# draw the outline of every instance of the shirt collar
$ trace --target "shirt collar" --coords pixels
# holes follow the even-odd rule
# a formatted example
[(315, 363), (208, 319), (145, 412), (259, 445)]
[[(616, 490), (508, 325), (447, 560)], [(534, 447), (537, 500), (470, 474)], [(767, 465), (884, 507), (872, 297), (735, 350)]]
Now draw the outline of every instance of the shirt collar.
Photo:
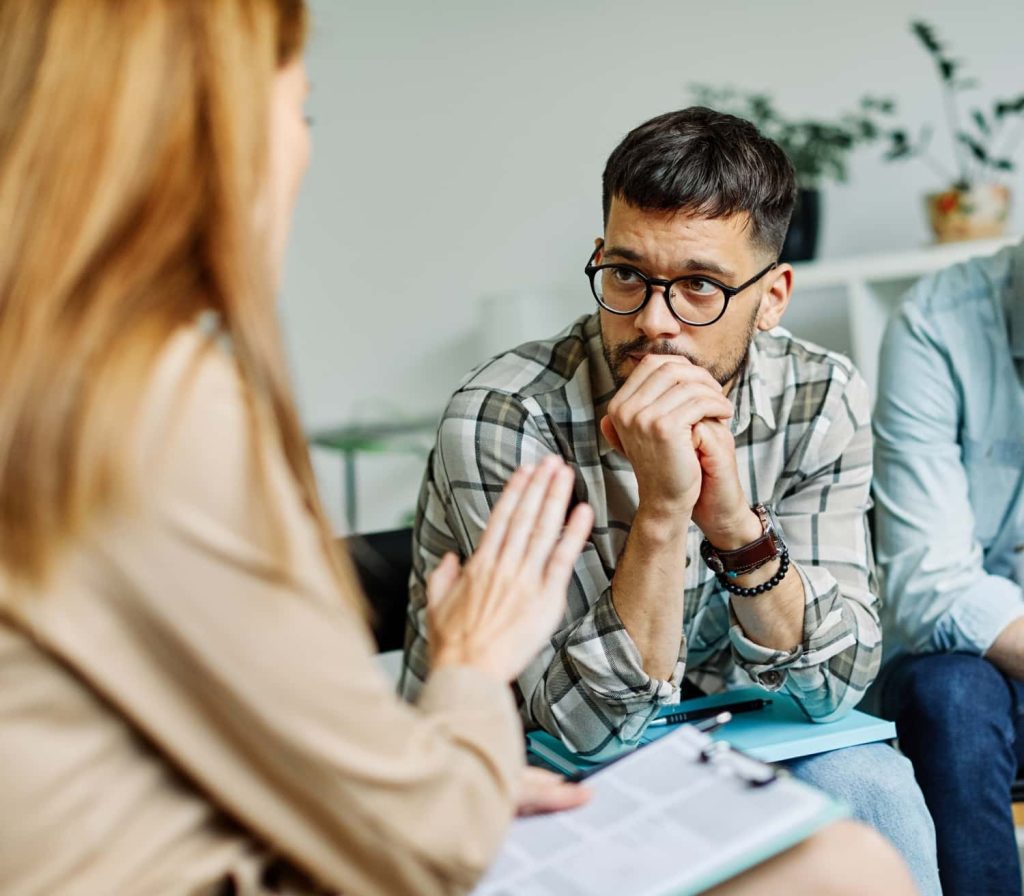
[[(747, 356), (729, 397), (735, 407), (731, 425), (732, 435), (738, 435), (748, 428), (752, 415), (759, 416), (770, 430), (775, 430), (776, 422), (770, 392), (763, 375), (763, 365), (756, 338), (751, 341)], [(586, 337), (590, 362), (591, 392), (594, 399), (594, 411), (600, 457), (604, 457), (614, 449), (600, 431), (600, 422), (607, 412), (607, 406), (617, 390), (604, 353), (599, 315), (595, 313), (585, 324), (584, 333)]]
[(594, 424), (597, 431), (599, 454), (602, 458), (614, 450), (600, 429), (600, 422), (607, 413), (607, 407), (617, 388), (605, 356), (599, 314), (595, 312), (584, 324), (584, 332), (589, 360), (591, 394), (594, 402)]
[(770, 391), (764, 376), (764, 362), (758, 347), (756, 334), (748, 349), (747, 357), (729, 396), (735, 408), (731, 425), (731, 429), (734, 436), (743, 432), (749, 427), (752, 416), (759, 416), (770, 431), (776, 429), (776, 421)]
[(1024, 240), (1013, 251), (1008, 300), (1008, 316), (1012, 351), (1015, 358), (1024, 359)]

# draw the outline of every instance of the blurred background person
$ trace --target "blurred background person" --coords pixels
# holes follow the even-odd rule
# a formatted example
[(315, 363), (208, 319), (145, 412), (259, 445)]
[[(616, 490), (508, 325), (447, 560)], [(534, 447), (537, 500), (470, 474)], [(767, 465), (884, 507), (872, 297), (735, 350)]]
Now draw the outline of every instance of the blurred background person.
[(881, 387), (876, 411), (875, 480), (878, 559), (884, 573), (888, 657), (877, 687), (883, 713), (896, 722), (901, 750), (910, 758), (935, 823), (943, 892), (949, 896), (978, 893), (1019, 895), (1022, 891), (1020, 863), (1011, 800), (1013, 784), (1024, 762), (1024, 322), (1024, 245), (1024, 241), (992, 255), (956, 265), (918, 282), (889, 324), (881, 356)]

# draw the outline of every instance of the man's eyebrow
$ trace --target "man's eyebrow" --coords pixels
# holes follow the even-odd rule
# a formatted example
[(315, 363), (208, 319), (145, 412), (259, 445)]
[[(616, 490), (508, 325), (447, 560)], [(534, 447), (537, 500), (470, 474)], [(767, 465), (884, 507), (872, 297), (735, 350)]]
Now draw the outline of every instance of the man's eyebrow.
[(606, 248), (603, 253), (604, 257), (615, 256), (634, 263), (640, 264), (644, 261), (643, 256), (639, 253), (631, 249), (624, 247), (611, 246)]
[[(679, 270), (689, 272), (703, 272), (725, 278), (730, 278), (734, 276), (734, 272), (718, 263), (707, 259), (689, 258), (684, 260), (677, 266)], [(604, 258), (613, 257), (620, 258), (635, 264), (643, 264), (645, 259), (643, 255), (627, 247), (611, 246), (605, 249)]]
[(707, 259), (691, 258), (683, 261), (680, 267), (685, 270), (690, 271), (699, 271), (704, 272), (728, 279), (734, 276), (734, 272), (730, 269), (716, 262)]

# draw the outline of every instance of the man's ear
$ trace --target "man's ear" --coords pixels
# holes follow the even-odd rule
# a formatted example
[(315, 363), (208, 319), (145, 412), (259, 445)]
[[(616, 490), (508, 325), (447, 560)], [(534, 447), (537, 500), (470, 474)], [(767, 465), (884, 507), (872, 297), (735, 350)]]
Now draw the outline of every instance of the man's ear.
[(788, 304), (791, 293), (793, 281), (793, 270), (790, 264), (781, 264), (764, 275), (767, 288), (762, 297), (756, 323), (758, 329), (764, 331), (769, 330), (777, 326)]
[[(600, 250), (603, 248), (604, 243), (604, 239), (601, 237), (597, 237), (594, 241), (595, 249)], [(595, 257), (594, 261), (596, 264), (600, 264), (601, 256), (599, 252)]]

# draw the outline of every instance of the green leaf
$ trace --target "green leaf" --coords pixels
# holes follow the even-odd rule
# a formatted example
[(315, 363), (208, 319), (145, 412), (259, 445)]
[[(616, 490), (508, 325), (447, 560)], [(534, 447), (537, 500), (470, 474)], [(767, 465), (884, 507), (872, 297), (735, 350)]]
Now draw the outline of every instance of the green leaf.
[(994, 115), (997, 119), (1001, 119), (1010, 114), (1019, 114), (1024, 113), (1024, 94), (1014, 99), (999, 101), (995, 103), (994, 110)]
[(883, 129), (879, 123), (880, 109), (891, 110), (896, 106), (890, 98), (863, 97), (856, 111), (828, 119), (790, 119), (778, 110), (772, 95), (763, 91), (748, 92), (731, 88), (717, 88), (698, 82), (692, 82), (687, 85), (692, 98), (696, 103), (741, 116), (753, 122), (765, 136), (775, 141), (791, 160), (800, 182), (820, 181), (823, 176), (843, 180), (847, 175), (848, 154), (864, 143), (889, 139), (888, 129)]
[(957, 132), (957, 139), (969, 148), (975, 159), (985, 165), (989, 164), (989, 157), (986, 148), (979, 142), (970, 135), (964, 132)]
[(866, 141), (874, 140), (880, 133), (879, 129), (874, 122), (865, 119), (860, 122), (858, 127), (859, 137)]
[(971, 113), (973, 119), (981, 132), (987, 136), (991, 136), (991, 129), (988, 122), (983, 113), (980, 109), (974, 108)]
[(925, 22), (919, 20), (911, 23), (911, 29), (928, 51), (934, 55), (941, 53), (942, 47), (935, 36), (934, 28)]

